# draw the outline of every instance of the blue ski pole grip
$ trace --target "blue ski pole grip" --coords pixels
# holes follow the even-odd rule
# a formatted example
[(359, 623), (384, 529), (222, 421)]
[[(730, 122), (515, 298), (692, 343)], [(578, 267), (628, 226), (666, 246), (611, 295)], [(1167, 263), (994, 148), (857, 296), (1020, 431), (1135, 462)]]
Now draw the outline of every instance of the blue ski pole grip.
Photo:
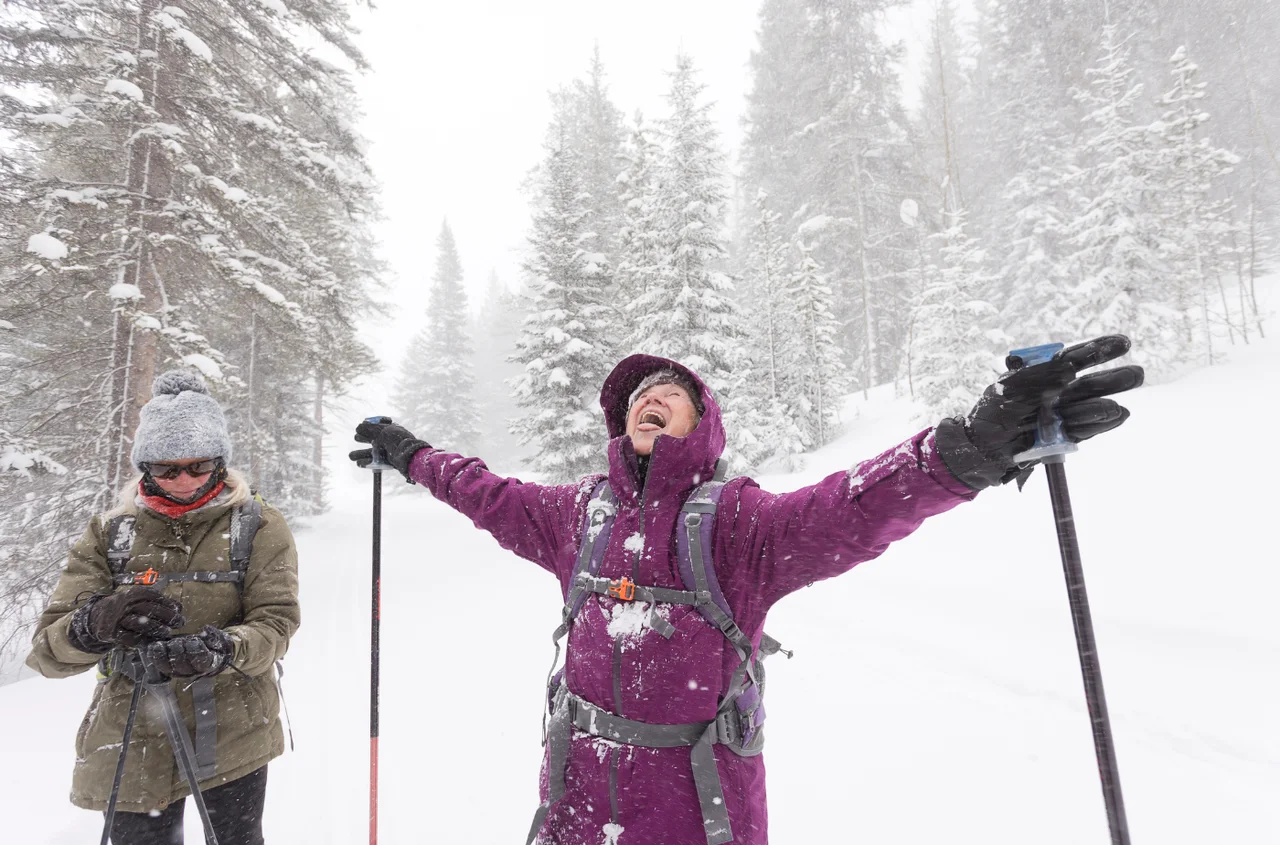
[[(1068, 440), (1064, 434), (1062, 420), (1055, 410), (1057, 395), (1048, 397), (1039, 410), (1035, 442), (1031, 448), (1014, 456), (1014, 460), (1020, 464), (1036, 461), (1051, 463), (1061, 463), (1067, 454), (1078, 451), (1078, 445)], [(1063, 343), (1052, 343), (1012, 350), (1008, 355), (1011, 368), (1022, 369), (1048, 363), (1065, 348)]]
[[(396, 468), (387, 461), (385, 452), (375, 444), (371, 443), (372, 462), (366, 468), (376, 472), (381, 472), (385, 470), (392, 470)], [(391, 417), (378, 415), (366, 418), (365, 422), (380, 424), (388, 424), (392, 422)]]

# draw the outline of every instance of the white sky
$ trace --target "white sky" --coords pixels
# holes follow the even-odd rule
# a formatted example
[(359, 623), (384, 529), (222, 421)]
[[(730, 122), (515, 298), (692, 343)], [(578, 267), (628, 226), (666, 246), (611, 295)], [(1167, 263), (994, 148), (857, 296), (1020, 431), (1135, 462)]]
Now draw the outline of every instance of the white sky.
[[(512, 287), (516, 282), (529, 219), (529, 198), (520, 188), (530, 170), (540, 161), (545, 128), (550, 117), (548, 92), (586, 74), (594, 44), (598, 43), (614, 102), (629, 118), (638, 107), (653, 119), (665, 114), (666, 75), (681, 48), (695, 59), (731, 162), (736, 154), (749, 79), (748, 59), (755, 42), (757, 3), (750, 0), (652, 0), (640, 5), (584, 0), (472, 0), (445, 3), (440, 0), (382, 0), (374, 12), (359, 11), (360, 43), (375, 69), (358, 83), (365, 115), (360, 127), (371, 144), (370, 159), (381, 184), (385, 221), (377, 231), (394, 276), (395, 324), (380, 328), (371, 342), (393, 373), (408, 339), (420, 324), (441, 221), (447, 216), (457, 240), (473, 305), (478, 305), (491, 270)], [(896, 25), (909, 45), (920, 45), (924, 17), (913, 13)]]

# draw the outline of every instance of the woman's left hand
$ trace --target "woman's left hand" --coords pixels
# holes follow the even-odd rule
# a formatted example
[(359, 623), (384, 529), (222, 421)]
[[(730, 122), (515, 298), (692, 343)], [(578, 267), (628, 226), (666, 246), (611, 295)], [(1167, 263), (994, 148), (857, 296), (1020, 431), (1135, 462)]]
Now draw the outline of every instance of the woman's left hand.
[(184, 678), (210, 676), (221, 672), (230, 664), (235, 652), (233, 640), (223, 630), (207, 624), (198, 634), (180, 636), (154, 642), (147, 646), (148, 654), (160, 673), (169, 678)]

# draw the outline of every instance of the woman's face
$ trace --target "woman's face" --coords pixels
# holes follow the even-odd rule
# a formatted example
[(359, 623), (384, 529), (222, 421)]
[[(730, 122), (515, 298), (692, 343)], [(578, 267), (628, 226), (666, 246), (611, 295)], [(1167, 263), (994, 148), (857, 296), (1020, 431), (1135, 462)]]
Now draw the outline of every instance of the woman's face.
[[(206, 482), (216, 465), (211, 465), (214, 459), (206, 458), (193, 458), (195, 459), (178, 460), (154, 463), (150, 465), (152, 479), (169, 497), (179, 501), (190, 501)], [(168, 479), (160, 477), (167, 467), (189, 467), (206, 461), (211, 464), (204, 472), (194, 477), (187, 471), (180, 472), (176, 478)]]
[(675, 384), (658, 384), (643, 392), (629, 410), (627, 418), (626, 433), (631, 437), (636, 454), (642, 456), (651, 455), (655, 441), (659, 435), (683, 437), (691, 433), (698, 423), (697, 410), (685, 389)]

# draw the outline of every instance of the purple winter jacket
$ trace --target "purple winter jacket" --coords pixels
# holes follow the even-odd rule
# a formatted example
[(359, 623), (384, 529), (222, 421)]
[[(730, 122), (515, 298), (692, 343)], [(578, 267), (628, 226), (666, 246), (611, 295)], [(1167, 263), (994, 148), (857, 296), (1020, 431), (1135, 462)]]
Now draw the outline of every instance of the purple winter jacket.
[[(787, 594), (880, 555), (890, 543), (911, 534), (923, 521), (977, 495), (950, 474), (936, 452), (931, 428), (871, 460), (788, 494), (770, 494), (747, 477), (730, 480), (719, 499), (711, 562), (737, 625), (758, 645), (769, 608)], [(643, 585), (682, 589), (676, 549), (676, 527), (682, 503), (699, 483), (710, 479), (726, 441), (719, 406), (698, 376), (668, 359), (637, 355), (623, 360), (607, 378), (601, 396), (610, 438), (608, 480), (617, 501), (617, 513), (599, 575), (613, 580), (626, 576)], [(740, 661), (726, 638), (693, 607), (667, 605), (659, 607), (677, 632), (668, 640), (641, 624), (624, 601), (590, 594), (569, 633), (564, 677), (571, 691), (598, 706), (631, 719), (657, 724), (679, 724), (714, 719), (719, 697)], [(621, 826), (619, 845), (663, 845), (705, 842), (703, 822), (691, 774), (689, 749), (621, 746), (574, 730), (566, 773), (567, 794), (551, 808), (537, 840), (544, 845), (597, 845), (608, 838), (605, 824)], [(410, 477), (494, 536), (503, 547), (556, 574), (567, 597), (594, 477), (573, 485), (541, 486), (491, 474), (480, 460), (424, 448), (411, 460)], [(642, 495), (638, 491), (638, 461), (624, 427), (629, 396), (646, 374), (667, 367), (687, 373), (701, 389), (705, 412), (696, 429), (684, 438), (661, 436), (655, 444)], [(714, 748), (736, 845), (765, 845), (768, 839), (764, 756), (741, 757), (722, 745)], [(616, 820), (611, 809), (610, 779), (615, 776)], [(546, 760), (544, 756), (541, 797), (547, 794)], [(559, 621), (549, 616), (548, 631)]]

